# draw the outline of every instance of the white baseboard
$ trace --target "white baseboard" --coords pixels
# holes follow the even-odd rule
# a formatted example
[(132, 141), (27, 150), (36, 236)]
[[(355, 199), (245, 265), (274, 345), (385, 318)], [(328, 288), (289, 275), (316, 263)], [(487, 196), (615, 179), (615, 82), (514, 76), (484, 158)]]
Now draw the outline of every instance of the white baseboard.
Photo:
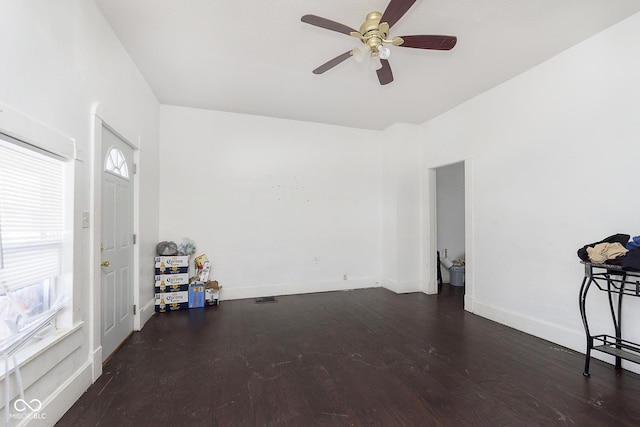
[(473, 298), (469, 295), (465, 293), (464, 298), (464, 306), (465, 310), (470, 311), (468, 312), (473, 312)]
[(68, 379), (61, 385), (46, 399), (42, 403), (42, 407), (38, 412), (45, 419), (32, 419), (28, 418), (23, 420), (17, 426), (35, 425), (40, 426), (54, 426), (57, 421), (65, 414), (90, 386), (92, 382), (92, 374), (91, 363), (87, 362)]
[(475, 314), (543, 339), (553, 342), (558, 343), (563, 346), (580, 352), (584, 352), (585, 340), (584, 331), (578, 331), (525, 315), (520, 313), (486, 304), (477, 300), (472, 300), (470, 310)]
[(388, 279), (382, 281), (382, 287), (383, 287), (395, 293), (399, 294), (406, 293), (419, 292), (423, 292), (424, 288), (422, 281), (405, 282), (399, 283)]
[(155, 300), (151, 299), (145, 304), (141, 306), (139, 314), (140, 318), (139, 317), (140, 325), (134, 330), (139, 331), (143, 328), (146, 323), (155, 313)]
[(102, 346), (100, 346), (95, 350), (93, 351), (92, 358), (92, 384), (101, 376), (102, 372)]
[(234, 287), (223, 287), (220, 293), (220, 301), (228, 300), (254, 298), (258, 297), (287, 295), (334, 291), (339, 291), (377, 287), (381, 287), (377, 278), (358, 278), (356, 279), (333, 281), (314, 282), (291, 284), (281, 284), (250, 286)]
[[(515, 312), (492, 306), (475, 300), (471, 300), (468, 310), (478, 315), (542, 339), (549, 341), (551, 346), (556, 349), (555, 344), (559, 346), (567, 348), (580, 354), (584, 355), (586, 351), (586, 339), (584, 329), (576, 330), (572, 329)], [(592, 351), (591, 356), (610, 364), (614, 364), (614, 357), (598, 351)], [(636, 373), (640, 373), (640, 366), (636, 364), (623, 361), (623, 368)], [(576, 366), (576, 372), (582, 374), (583, 365), (581, 364)]]

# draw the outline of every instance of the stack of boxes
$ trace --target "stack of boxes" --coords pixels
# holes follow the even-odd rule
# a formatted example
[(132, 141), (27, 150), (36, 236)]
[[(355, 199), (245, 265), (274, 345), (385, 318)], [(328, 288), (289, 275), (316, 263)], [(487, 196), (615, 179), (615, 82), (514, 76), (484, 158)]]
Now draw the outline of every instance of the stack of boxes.
[(189, 308), (189, 279), (188, 275), (189, 265), (189, 256), (157, 256), (155, 259), (155, 312), (162, 312), (179, 310)]
[(207, 256), (203, 254), (195, 258), (194, 261), (196, 269), (196, 274), (195, 279), (196, 283), (200, 284), (204, 287), (205, 297), (205, 305), (212, 306), (218, 305), (219, 297), (219, 290), (220, 288), (217, 281), (209, 281), (211, 266)]
[(208, 282), (210, 264), (205, 255), (196, 258), (196, 276), (190, 284), (189, 275), (189, 256), (155, 256), (155, 312), (161, 312), (174, 311), (202, 307), (206, 305), (218, 305), (219, 287), (217, 282)]

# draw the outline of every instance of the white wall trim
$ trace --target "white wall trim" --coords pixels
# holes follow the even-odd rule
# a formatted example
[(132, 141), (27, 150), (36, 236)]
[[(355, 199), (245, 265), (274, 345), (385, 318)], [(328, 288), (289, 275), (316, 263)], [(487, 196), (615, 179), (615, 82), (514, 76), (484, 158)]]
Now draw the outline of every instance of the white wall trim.
[[(94, 381), (102, 374), (101, 311), (101, 252), (100, 248), (101, 240), (101, 216), (102, 210), (101, 199), (101, 192), (103, 165), (102, 160), (102, 133), (103, 127), (112, 132), (134, 149), (134, 162), (138, 162), (140, 138), (131, 139), (126, 137), (132, 132), (124, 133), (113, 128), (108, 122), (104, 120), (105, 110), (101, 103), (96, 103), (92, 109), (92, 131), (93, 137), (91, 199), (92, 218), (90, 244), (90, 258), (92, 263), (90, 269), (90, 300), (92, 304), (90, 311), (91, 324), (90, 343), (93, 364), (92, 375)], [(140, 244), (134, 245), (133, 286), (133, 296), (134, 304), (139, 304)], [(133, 232), (139, 235), (139, 210), (140, 188), (138, 183), (139, 175), (134, 178)], [(134, 330), (140, 330), (140, 309), (134, 316)], [(94, 358), (98, 355), (100, 356), (99, 362)]]
[(138, 308), (134, 316), (134, 321), (133, 330), (137, 331), (141, 330), (146, 320), (142, 321), (141, 313), (140, 294), (140, 272), (141, 258), (140, 253), (141, 249), (140, 234), (140, 180), (140, 159), (141, 155), (140, 150), (141, 138), (137, 137), (137, 147), (133, 151), (133, 160), (135, 167), (134, 179), (133, 214), (133, 232), (137, 237), (136, 243), (133, 246), (134, 269), (133, 286), (133, 304)]
[(101, 345), (96, 349), (91, 352), (92, 357), (91, 361), (92, 367), (92, 383), (96, 381), (100, 377), (102, 373), (102, 347)]
[(108, 129), (129, 145), (135, 150), (140, 149), (140, 139), (131, 129), (127, 129), (124, 124), (120, 123), (116, 116), (113, 114), (100, 103), (96, 103), (93, 108), (93, 115), (98, 117)]
[(139, 332), (146, 323), (155, 313), (155, 300), (151, 299), (144, 304), (144, 306), (140, 305), (139, 313), (140, 323), (139, 328), (134, 329)]
[(18, 424), (18, 426), (37, 425), (54, 425), (66, 412), (82, 395), (87, 389), (91, 383), (91, 363), (88, 361), (78, 369), (75, 373), (62, 384), (46, 399), (42, 403), (42, 409), (38, 412), (41, 414), (46, 414), (46, 419), (42, 420), (31, 419), (27, 418)]
[[(101, 219), (101, 178), (99, 174), (102, 168), (101, 163), (102, 129), (103, 123), (100, 117), (102, 110), (101, 104), (94, 104), (92, 114), (92, 151), (91, 156), (92, 160), (90, 200), (91, 212), (90, 252), (89, 257), (91, 261), (89, 269), (89, 300), (91, 304), (88, 315), (91, 327), (89, 335), (89, 345), (92, 358), (92, 379), (94, 383), (101, 374), (102, 353), (100, 329), (101, 325), (101, 283), (100, 264), (101, 260), (100, 241)], [(96, 366), (96, 354), (101, 355), (97, 363), (101, 366)]]
[[(69, 329), (58, 331), (53, 331), (48, 335), (43, 338), (41, 342), (33, 344), (22, 349), (17, 352), (16, 357), (20, 367), (23, 386), (25, 391), (29, 388), (45, 374), (54, 367), (62, 360), (79, 348), (82, 344), (80, 331), (82, 330), (83, 322)], [(15, 366), (13, 366), (13, 361), (10, 361), (8, 372), (4, 372), (4, 364), (2, 367), (2, 373), (0, 376), (0, 380), (6, 381), (8, 377), (10, 385), (10, 400), (18, 396), (17, 384), (15, 378)], [(4, 402), (4, 388), (0, 392), (0, 402)]]
[(425, 289), (425, 285), (423, 281), (419, 281), (405, 282), (400, 283), (396, 281), (388, 280), (382, 282), (382, 287), (393, 292), (397, 294), (421, 292)]
[(586, 344), (584, 331), (577, 331), (551, 322), (545, 321), (513, 311), (500, 308), (494, 306), (477, 300), (472, 300), (474, 314), (540, 338), (551, 341), (558, 342), (557, 335), (563, 335), (565, 339), (563, 342), (570, 343), (566, 346), (576, 351), (584, 353)]
[(464, 162), (465, 219), (465, 303), (465, 309), (472, 312), (473, 305), (468, 302), (474, 298), (475, 290), (474, 270), (475, 250), (475, 239), (474, 220), (473, 185), (474, 181), (473, 176), (473, 158), (467, 158)]
[[(27, 396), (33, 388), (47, 373), (54, 370), (69, 357), (73, 354), (81, 350), (84, 337), (83, 322), (72, 328), (44, 338), (46, 345), (42, 350), (20, 362), (20, 369), (23, 387)], [(9, 381), (9, 402), (20, 396), (15, 373), (15, 368), (11, 362), (9, 372), (4, 375), (3, 381)], [(45, 408), (57, 394), (63, 391), (59, 388), (53, 393), (40, 400), (44, 406), (40, 413), (46, 413)], [(82, 388), (80, 394), (86, 390), (91, 383), (90, 377), (77, 387)], [(4, 403), (6, 398), (4, 387), (0, 391), (0, 401)], [(79, 396), (79, 395), (67, 406), (63, 406), (65, 412)], [(0, 411), (4, 416), (6, 409), (3, 407)], [(88, 359), (83, 366), (89, 366)], [(18, 425), (25, 425), (24, 420)], [(59, 418), (48, 418), (55, 421)], [(74, 377), (80, 372), (75, 371)], [(59, 407), (53, 406), (54, 410)]]
[(68, 160), (76, 159), (76, 145), (74, 139), (67, 137), (23, 114), (12, 109), (8, 106), (0, 104), (0, 131), (14, 138), (62, 157)]
[[(516, 312), (499, 308), (476, 300), (472, 300), (471, 311), (475, 314), (488, 319), (542, 339), (548, 341), (549, 348), (560, 351), (567, 351), (571, 350), (577, 353), (584, 355), (586, 350), (586, 340), (584, 330), (577, 331), (557, 324), (521, 314)], [(591, 356), (612, 365), (614, 364), (614, 357), (597, 351), (592, 351)], [(640, 366), (636, 364), (623, 361), (623, 368), (636, 373), (640, 373)], [(581, 363), (575, 366), (576, 376), (582, 373), (584, 359), (581, 359)], [(565, 343), (561, 347), (558, 342)]]
[[(427, 245), (429, 247), (422, 251), (423, 255), (423, 259), (425, 283), (424, 292), (428, 294), (437, 294), (438, 290), (437, 273), (438, 261), (436, 261), (437, 255), (437, 183), (436, 178), (437, 174), (434, 167), (425, 171), (426, 179), (423, 179), (423, 184), (426, 188), (426, 196), (424, 195), (425, 189), (422, 190), (423, 195), (422, 199), (428, 204), (423, 209), (423, 218), (426, 217), (423, 221), (423, 228), (428, 231), (423, 237), (422, 246)], [(424, 259), (425, 255), (428, 258)]]
[[(424, 265), (433, 265), (433, 268), (428, 273), (429, 280), (425, 285), (425, 293), (432, 294), (437, 292), (437, 267), (435, 260), (437, 256), (437, 197), (436, 168), (445, 166), (462, 161), (464, 164), (465, 178), (464, 176), (465, 193), (465, 295), (474, 296), (474, 282), (473, 267), (474, 253), (473, 226), (474, 222), (473, 211), (473, 159), (469, 157), (456, 160), (448, 159), (447, 163), (441, 164), (430, 165), (427, 174), (428, 179), (426, 183), (428, 193), (426, 198), (429, 202), (428, 213), (428, 225), (430, 232), (428, 241), (429, 249), (423, 253), (428, 254), (429, 259), (423, 259)], [(465, 310), (469, 311), (473, 311), (473, 305), (470, 298), (465, 298)]]
[(307, 283), (262, 285), (254, 286), (248, 286), (229, 288), (223, 287), (220, 293), (220, 297), (221, 301), (228, 300), (243, 299), (270, 296), (276, 296), (300, 294), (335, 291), (344, 291), (356, 289), (360, 289), (380, 287), (378, 280), (374, 278), (367, 278), (365, 279), (351, 279), (344, 281), (311, 282)]

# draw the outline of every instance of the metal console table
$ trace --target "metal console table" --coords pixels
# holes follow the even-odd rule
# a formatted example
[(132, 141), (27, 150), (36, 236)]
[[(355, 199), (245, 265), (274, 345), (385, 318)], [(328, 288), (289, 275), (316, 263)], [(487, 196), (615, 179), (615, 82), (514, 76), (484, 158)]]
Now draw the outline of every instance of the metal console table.
[[(582, 261), (585, 267), (585, 273), (580, 290), (579, 305), (587, 339), (587, 346), (585, 358), (584, 376), (590, 376), (589, 367), (592, 349), (615, 356), (615, 369), (621, 369), (621, 360), (625, 359), (640, 364), (640, 344), (628, 341), (622, 339), (621, 325), (622, 303), (624, 295), (640, 297), (640, 272), (623, 270), (620, 266), (601, 264), (594, 264)], [(588, 323), (586, 309), (586, 301), (587, 293), (593, 283), (599, 290), (607, 292), (615, 336), (603, 334), (599, 335), (591, 335)]]

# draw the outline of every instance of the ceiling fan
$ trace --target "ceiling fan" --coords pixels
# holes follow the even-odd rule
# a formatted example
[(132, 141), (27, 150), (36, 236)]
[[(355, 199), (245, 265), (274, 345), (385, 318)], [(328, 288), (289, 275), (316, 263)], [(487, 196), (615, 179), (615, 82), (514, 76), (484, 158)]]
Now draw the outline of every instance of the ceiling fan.
[(451, 50), (456, 44), (457, 40), (456, 36), (434, 35), (413, 35), (389, 38), (389, 30), (410, 8), (417, 0), (391, 0), (383, 14), (375, 11), (367, 14), (366, 19), (358, 31), (350, 27), (328, 19), (313, 15), (304, 15), (300, 21), (316, 26), (345, 34), (359, 39), (363, 44), (357, 48), (348, 51), (330, 60), (313, 70), (313, 74), (321, 74), (331, 69), (352, 56), (360, 63), (368, 58), (372, 67), (376, 70), (380, 84), (385, 85), (393, 82), (393, 75), (388, 60), (390, 49), (385, 44), (402, 47), (435, 50)]

